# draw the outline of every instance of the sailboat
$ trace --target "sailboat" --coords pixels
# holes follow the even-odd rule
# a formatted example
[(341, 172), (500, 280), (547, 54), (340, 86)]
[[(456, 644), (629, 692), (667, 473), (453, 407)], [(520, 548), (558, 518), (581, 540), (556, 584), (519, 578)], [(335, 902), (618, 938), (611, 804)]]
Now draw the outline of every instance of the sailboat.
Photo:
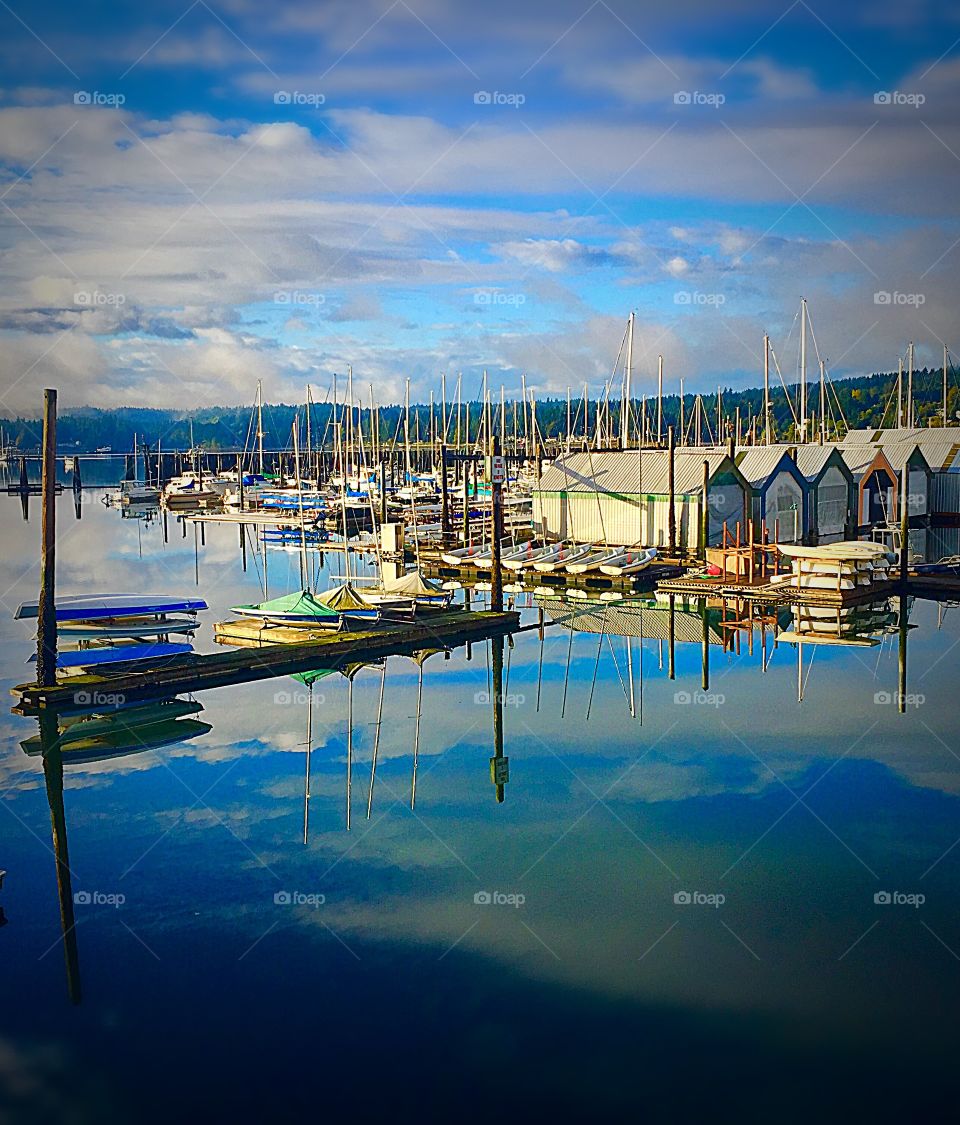
[[(384, 579), (380, 587), (385, 594), (411, 598), (416, 606), (437, 609), (445, 609), (449, 606), (452, 596), (452, 591), (442, 589), (439, 584), (424, 577), (420, 570), (416, 568), (392, 580)], [(364, 596), (378, 592), (376, 590), (364, 591)]]
[(338, 629), (342, 627), (343, 621), (339, 611), (323, 602), (307, 590), (304, 590), (255, 604), (234, 606), (230, 612), (243, 616), (260, 618), (267, 622), (292, 625), (308, 625), (312, 627)]

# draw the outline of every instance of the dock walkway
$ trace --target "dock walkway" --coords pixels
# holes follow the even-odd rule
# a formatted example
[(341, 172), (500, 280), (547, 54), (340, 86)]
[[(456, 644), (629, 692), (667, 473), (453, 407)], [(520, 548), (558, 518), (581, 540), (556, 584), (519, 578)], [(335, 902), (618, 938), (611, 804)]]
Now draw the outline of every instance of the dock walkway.
[(213, 654), (193, 654), (173, 659), (159, 667), (152, 663), (115, 673), (66, 677), (50, 688), (27, 683), (12, 690), (19, 699), (14, 712), (33, 716), (43, 709), (60, 710), (76, 709), (78, 694), (110, 693), (126, 702), (161, 698), (324, 668), (335, 669), (392, 655), (409, 654), (424, 648), (445, 648), (511, 633), (519, 627), (518, 612), (471, 612), (458, 610), (442, 613), (432, 613), (419, 620), (354, 631), (320, 633), (308, 630), (309, 639), (293, 643), (262, 644), (254, 649), (246, 647)]

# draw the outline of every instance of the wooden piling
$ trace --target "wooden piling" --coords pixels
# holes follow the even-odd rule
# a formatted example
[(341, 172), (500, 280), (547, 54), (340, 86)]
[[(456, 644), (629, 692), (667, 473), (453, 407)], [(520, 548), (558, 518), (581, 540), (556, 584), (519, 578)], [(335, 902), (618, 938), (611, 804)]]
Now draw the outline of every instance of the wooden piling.
[(668, 452), (668, 545), (671, 558), (676, 558), (676, 523), (675, 500), (675, 445), (674, 426), (670, 425), (667, 432)]
[(501, 542), (503, 535), (503, 517), (502, 486), (498, 471), (493, 467), (500, 462), (501, 444), (499, 435), (494, 435), (491, 440), (491, 502), (492, 534), (491, 553), (492, 557), (491, 580), (491, 609), (496, 612), (503, 612), (503, 582), (501, 556)]
[(37, 684), (42, 687), (54, 686), (56, 682), (57, 648), (57, 631), (55, 601), (55, 552), (56, 534), (55, 511), (56, 483), (56, 442), (57, 392), (53, 389), (46, 389), (44, 395), (43, 440), (42, 453), (42, 523), (41, 568), (38, 614)]
[(449, 504), (447, 473), (447, 467), (446, 444), (441, 441), (440, 448), (440, 475), (441, 497), (441, 534), (445, 541), (450, 529)]

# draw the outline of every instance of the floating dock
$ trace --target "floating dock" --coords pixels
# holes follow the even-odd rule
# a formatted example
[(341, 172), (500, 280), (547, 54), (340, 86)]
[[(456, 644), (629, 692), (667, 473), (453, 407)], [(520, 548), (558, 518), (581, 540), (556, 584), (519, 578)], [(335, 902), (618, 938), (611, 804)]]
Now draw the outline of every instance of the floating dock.
[[(502, 570), (504, 589), (522, 588), (530, 591), (543, 587), (553, 587), (560, 591), (567, 588), (601, 591), (614, 591), (626, 594), (637, 593), (652, 589), (659, 581), (684, 574), (682, 565), (670, 562), (652, 564), (641, 571), (631, 575), (619, 576), (604, 575), (598, 570), (581, 574), (571, 574), (560, 570), (541, 572), (531, 566), (520, 571)], [(460, 565), (451, 564), (441, 558), (440, 552), (421, 547), (419, 558), (420, 568), (427, 576), (444, 581), (457, 581), (462, 587), (469, 588), (491, 584), (492, 568), (481, 569), (464, 560)]]
[[(459, 610), (427, 614), (419, 620), (354, 631), (339, 632), (298, 629), (291, 643), (257, 643), (255, 654), (244, 646), (228, 652), (197, 654), (174, 658), (160, 666), (152, 663), (109, 674), (68, 676), (50, 688), (28, 683), (12, 689), (19, 700), (13, 711), (18, 714), (33, 715), (44, 709), (68, 711), (77, 707), (77, 693), (93, 694), (100, 692), (122, 697), (125, 704), (281, 676), (322, 668), (336, 668), (375, 660), (391, 655), (410, 654), (424, 648), (445, 648), (515, 632), (519, 625), (518, 612), (471, 612)], [(294, 632), (287, 627), (283, 635)]]
[(693, 574), (663, 580), (657, 583), (657, 592), (663, 594), (681, 594), (686, 596), (728, 598), (757, 601), (769, 604), (790, 604), (835, 607), (844, 607), (886, 598), (899, 592), (899, 582), (895, 580), (873, 583), (850, 590), (834, 590), (796, 587), (788, 583), (750, 582), (736, 580), (728, 576), (715, 577)]

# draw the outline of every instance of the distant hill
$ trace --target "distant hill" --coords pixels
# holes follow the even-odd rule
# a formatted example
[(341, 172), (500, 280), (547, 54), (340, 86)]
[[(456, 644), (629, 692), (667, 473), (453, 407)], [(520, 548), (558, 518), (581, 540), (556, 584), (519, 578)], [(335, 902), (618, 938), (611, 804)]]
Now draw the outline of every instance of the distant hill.
[[(62, 412), (58, 421), (58, 446), (61, 451), (91, 452), (107, 445), (115, 452), (131, 451), (134, 436), (154, 448), (159, 440), (164, 449), (187, 449), (192, 442), (211, 450), (241, 450), (255, 428), (250, 407), (218, 407), (187, 411), (126, 407), (107, 410), (87, 407)], [(881, 373), (833, 381), (828, 390), (831, 419), (844, 418), (849, 428), (891, 426), (896, 419), (897, 373)], [(942, 424), (942, 371), (925, 368), (914, 373), (914, 421), (921, 426)], [(263, 407), (264, 444), (269, 450), (288, 447), (293, 421), (298, 412), (303, 420), (303, 407), (291, 404), (272, 404)], [(762, 387), (743, 390), (721, 390), (724, 427), (734, 424), (738, 408), (744, 433), (751, 417), (761, 418), (763, 403)], [(537, 426), (544, 437), (556, 437), (566, 433), (567, 400), (551, 398), (537, 401)], [(40, 439), (39, 420), (18, 418), (3, 423), (5, 440), (28, 452), (37, 451)], [(788, 439), (794, 436), (792, 413), (782, 386), (770, 390), (775, 435)], [(379, 412), (381, 437), (388, 440), (402, 433), (402, 406), (380, 407)], [(429, 406), (412, 406), (411, 440), (430, 436)], [(955, 425), (960, 407), (960, 383), (955, 369), (948, 372), (948, 417)], [(311, 423), (315, 444), (324, 435), (332, 411), (328, 405), (313, 405)], [(701, 398), (710, 433), (703, 427), (702, 436), (716, 438), (717, 398), (716, 393)], [(679, 423), (679, 395), (664, 397), (664, 426)], [(808, 413), (819, 411), (819, 384), (813, 383), (808, 386)], [(685, 395), (684, 420), (688, 428), (697, 396)], [(476, 402), (471, 407), (471, 435), (477, 434), (481, 410)], [(612, 428), (619, 430), (619, 401), (610, 403)], [(507, 431), (512, 434), (514, 404), (507, 402)], [(591, 431), (597, 414), (597, 401), (590, 401)], [(656, 404), (648, 399), (648, 419), (654, 419)], [(798, 388), (794, 384), (787, 389), (796, 406)], [(523, 407), (518, 410), (518, 430), (523, 434)], [(582, 403), (574, 399), (573, 415), (582, 410)], [(367, 411), (363, 412), (365, 433), (369, 424)], [(495, 422), (499, 417), (499, 403), (494, 409)], [(439, 406), (434, 407), (439, 427)], [(639, 415), (640, 402), (633, 407)]]

